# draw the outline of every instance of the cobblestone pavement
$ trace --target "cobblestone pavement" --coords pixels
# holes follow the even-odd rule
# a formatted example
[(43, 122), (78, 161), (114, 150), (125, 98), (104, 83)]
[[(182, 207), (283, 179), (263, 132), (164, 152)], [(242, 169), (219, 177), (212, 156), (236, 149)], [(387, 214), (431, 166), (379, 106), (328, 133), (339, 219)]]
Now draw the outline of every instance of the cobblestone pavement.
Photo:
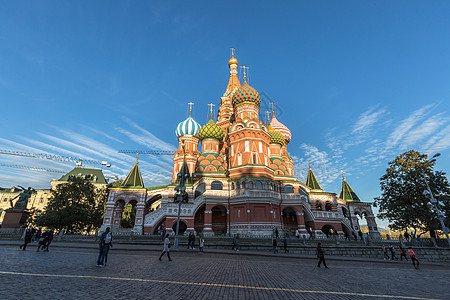
[(89, 249), (62, 249), (54, 248), (47, 252), (35, 252), (35, 245), (22, 252), (16, 247), (6, 246), (0, 247), (0, 278), (2, 285), (0, 292), (0, 299), (177, 299), (427, 299), (450, 299), (450, 271), (449, 267), (424, 265), (420, 270), (416, 270), (410, 265), (363, 262), (333, 261), (328, 262), (330, 269), (317, 268), (315, 260), (292, 258), (230, 255), (213, 253), (198, 255), (196, 251), (189, 253), (172, 253), (173, 262), (168, 262), (166, 255), (162, 262), (158, 261), (159, 252), (151, 251), (142, 251), (134, 252), (119, 250), (110, 251), (108, 264), (105, 268), (95, 267), (97, 251)]

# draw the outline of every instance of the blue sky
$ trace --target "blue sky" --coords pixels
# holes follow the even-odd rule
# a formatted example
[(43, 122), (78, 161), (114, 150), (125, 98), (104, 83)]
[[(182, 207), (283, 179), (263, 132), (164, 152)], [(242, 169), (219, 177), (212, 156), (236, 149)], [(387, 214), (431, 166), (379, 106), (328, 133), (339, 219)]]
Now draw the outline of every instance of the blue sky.
[[(106, 160), (113, 165), (104, 174), (124, 178), (136, 159), (132, 156), (116, 153), (118, 149), (171, 150), (178, 146), (174, 127), (187, 116), (187, 102), (195, 102), (194, 117), (201, 125), (208, 121), (208, 102), (218, 104), (227, 84), (230, 47), (234, 47), (240, 64), (250, 67), (249, 81), (263, 96), (261, 116), (271, 100), (277, 103), (277, 118), (292, 130), (293, 137), (288, 149), (296, 162), (296, 176), (304, 182), (309, 159), (323, 189), (338, 194), (341, 183), (341, 169), (345, 172), (347, 180), (363, 201), (372, 201), (379, 193), (379, 180), (392, 158), (411, 148), (429, 154), (441, 152), (436, 169), (448, 171), (450, 164), (450, 22), (448, 1), (281, 1), (158, 1), (3, 1), (0, 16), (0, 97), (2, 106), (0, 149), (74, 156), (90, 159)], [(49, 181), (60, 174), (0, 167), (0, 187), (17, 185), (50, 188)], [(171, 156), (141, 156), (140, 165), (147, 186), (165, 184), (171, 179)], [(0, 164), (23, 165), (70, 171), (73, 163), (0, 155)]]

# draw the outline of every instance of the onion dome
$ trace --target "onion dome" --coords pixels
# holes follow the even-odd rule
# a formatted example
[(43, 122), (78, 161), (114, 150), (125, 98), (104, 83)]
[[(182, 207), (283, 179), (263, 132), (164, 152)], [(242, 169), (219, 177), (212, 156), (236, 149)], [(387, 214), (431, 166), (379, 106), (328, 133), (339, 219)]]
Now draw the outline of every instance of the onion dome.
[(291, 133), (289, 129), (283, 124), (276, 119), (275, 115), (273, 115), (272, 120), (270, 123), (272, 129), (279, 132), (284, 136), (287, 145), (290, 142), (292, 134)]
[(238, 61), (234, 56), (233, 54), (233, 56), (228, 62), (228, 66), (232, 66), (230, 65), (234, 64), (238, 65)]
[(198, 133), (198, 137), (202, 140), (207, 138), (211, 138), (216, 139), (220, 141), (224, 139), (224, 133), (222, 129), (218, 126), (216, 124), (213, 119), (211, 114), (211, 117), (207, 124), (201, 127)]
[(244, 76), (244, 83), (234, 92), (233, 97), (233, 105), (236, 105), (245, 102), (249, 102), (254, 103), (259, 106), (261, 101), (259, 93), (252, 87), (246, 82), (246, 78)]
[(286, 141), (283, 135), (279, 132), (275, 130), (274, 131), (270, 125), (269, 124), (268, 128), (270, 136), (270, 143), (276, 143), (282, 146), (285, 145)]
[(200, 128), (201, 127), (199, 123), (197, 123), (189, 114), (189, 117), (185, 120), (179, 123), (177, 127), (175, 132), (178, 138), (179, 137), (185, 135), (189, 135), (196, 136)]

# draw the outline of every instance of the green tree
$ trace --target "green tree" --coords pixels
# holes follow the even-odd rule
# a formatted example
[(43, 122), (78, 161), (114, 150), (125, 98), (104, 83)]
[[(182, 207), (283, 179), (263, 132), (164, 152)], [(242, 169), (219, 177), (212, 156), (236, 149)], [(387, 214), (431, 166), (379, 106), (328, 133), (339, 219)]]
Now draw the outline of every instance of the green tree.
[(133, 228), (135, 223), (136, 209), (136, 207), (131, 204), (128, 204), (124, 209), (122, 214), (121, 227), (124, 228)]
[(51, 191), (52, 194), (43, 212), (36, 218), (35, 222), (38, 226), (51, 227), (58, 229), (64, 229), (70, 231), (82, 231), (89, 225), (93, 228), (99, 228), (102, 223), (108, 192), (106, 188), (98, 189), (92, 184), (90, 176), (82, 177), (69, 176), (68, 182), (59, 185)]
[(433, 170), (435, 162), (427, 160), (427, 155), (411, 150), (396, 157), (393, 161), (389, 162), (389, 166), (386, 170), (386, 174), (380, 178), (380, 183), (382, 192), (381, 196), (375, 198), (374, 206), (379, 207), (379, 212), (378, 217), (382, 219), (387, 219), (390, 223), (389, 227), (394, 230), (400, 230), (410, 228), (421, 230), (423, 234), (429, 230), (430, 236), (435, 237), (435, 230), (440, 230), (441, 226), (435, 212), (427, 205), (429, 199), (423, 194), (427, 187), (424, 179), (425, 177), (435, 198), (444, 203), (443, 209), (445, 210), (446, 218), (445, 222), (448, 227), (450, 224), (450, 186), (444, 172)]

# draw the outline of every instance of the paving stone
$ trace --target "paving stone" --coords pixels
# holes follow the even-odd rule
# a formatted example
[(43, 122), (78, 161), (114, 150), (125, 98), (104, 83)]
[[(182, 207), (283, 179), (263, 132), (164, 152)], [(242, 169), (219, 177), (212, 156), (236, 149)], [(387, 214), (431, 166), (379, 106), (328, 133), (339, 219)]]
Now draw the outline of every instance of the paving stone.
[(107, 266), (103, 268), (95, 267), (97, 251), (90, 249), (68, 248), (51, 248), (49, 252), (36, 252), (32, 246), (24, 252), (15, 247), (2, 246), (0, 250), (0, 279), (3, 284), (0, 294), (0, 299), (182, 299), (364, 299), (368, 299), (367, 294), (376, 296), (369, 299), (384, 299), (386, 294), (400, 300), (401, 296), (408, 297), (449, 299), (449, 285), (450, 271), (448, 267), (424, 265), (420, 270), (414, 270), (411, 264), (384, 264), (368, 262), (328, 261), (330, 269), (316, 268), (316, 260), (273, 257), (208, 253), (199, 256), (196, 251), (172, 253), (173, 262), (168, 262), (166, 256), (162, 262), (158, 261), (159, 253), (154, 251), (134, 251), (114, 250), (110, 251)]

